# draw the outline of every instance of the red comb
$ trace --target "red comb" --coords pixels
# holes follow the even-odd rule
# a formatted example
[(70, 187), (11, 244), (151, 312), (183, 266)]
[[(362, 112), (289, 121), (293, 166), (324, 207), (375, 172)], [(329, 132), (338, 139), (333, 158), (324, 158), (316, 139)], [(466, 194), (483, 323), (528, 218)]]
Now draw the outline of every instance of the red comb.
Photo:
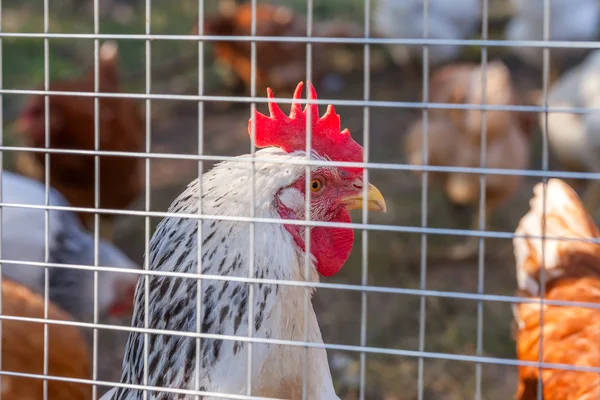
[[(288, 153), (299, 150), (306, 151), (306, 140), (307, 112), (310, 107), (311, 129), (311, 148), (321, 155), (325, 156), (334, 161), (363, 162), (363, 148), (351, 136), (347, 128), (340, 132), (341, 126), (340, 116), (336, 114), (333, 106), (329, 105), (325, 114), (319, 118), (318, 104), (307, 104), (303, 111), (299, 102), (303, 87), (303, 82), (300, 82), (295, 90), (289, 116), (285, 115), (279, 106), (273, 101), (274, 97), (272, 89), (268, 88), (267, 93), (270, 116), (265, 115), (254, 110), (253, 115), (256, 122), (256, 132), (255, 145), (259, 148), (274, 146), (280, 147), (284, 151)], [(312, 84), (308, 82), (309, 100), (317, 100), (317, 94)], [(252, 118), (248, 125), (248, 130), (251, 135)]]

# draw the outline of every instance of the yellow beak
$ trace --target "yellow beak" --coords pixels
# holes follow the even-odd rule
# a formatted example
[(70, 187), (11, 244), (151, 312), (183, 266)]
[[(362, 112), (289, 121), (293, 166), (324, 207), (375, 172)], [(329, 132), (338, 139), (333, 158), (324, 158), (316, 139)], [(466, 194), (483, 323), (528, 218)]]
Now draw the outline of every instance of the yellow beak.
[[(381, 211), (386, 212), (386, 204), (383, 196), (379, 190), (373, 185), (369, 184), (367, 191), (367, 198), (366, 198), (368, 210)], [(347, 210), (363, 209), (364, 199), (361, 191), (361, 194), (349, 196), (343, 199), (343, 203), (346, 207)]]

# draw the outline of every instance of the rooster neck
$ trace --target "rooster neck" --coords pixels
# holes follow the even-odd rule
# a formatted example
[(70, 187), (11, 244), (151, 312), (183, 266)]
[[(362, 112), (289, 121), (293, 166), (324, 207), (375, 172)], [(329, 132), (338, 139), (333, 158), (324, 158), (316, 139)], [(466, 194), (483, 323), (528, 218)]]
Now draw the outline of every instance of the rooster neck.
[[(133, 325), (139, 327), (145, 327), (145, 279), (149, 279), (148, 326), (153, 329), (195, 332), (199, 326), (202, 333), (268, 339), (304, 341), (306, 325), (308, 341), (322, 343), (320, 331), (309, 299), (304, 312), (306, 288), (282, 284), (241, 282), (237, 281), (164, 277), (147, 277), (141, 279), (137, 289)], [(202, 339), (198, 353), (195, 338), (187, 337), (149, 335), (149, 358), (148, 385), (193, 389), (199, 366), (202, 386), (205, 390), (221, 390), (228, 393), (244, 393), (246, 385), (249, 343), (240, 341)], [(272, 224), (256, 224), (255, 229), (256, 242), (253, 278), (281, 281), (305, 281), (301, 273), (304, 263), (289, 234), (283, 227)], [(250, 277), (250, 266), (248, 250), (249, 224), (216, 223), (214, 232), (225, 231), (227, 240), (223, 241), (207, 227), (203, 233), (202, 274), (232, 277)], [(252, 367), (253, 387), (268, 392), (285, 380), (288, 385), (303, 387), (297, 376), (303, 370), (296, 368), (302, 360), (303, 348), (254, 343), (252, 347)], [(124, 367), (124, 383), (143, 383), (143, 362), (144, 334), (132, 333), (127, 346)], [(186, 248), (150, 255), (152, 269), (171, 260), (179, 260), (178, 266), (179, 272), (196, 273), (197, 250), (194, 244), (198, 237), (194, 233), (188, 255)], [(310, 355), (315, 361), (310, 364), (322, 374), (329, 371), (324, 349), (310, 349)], [(268, 233), (281, 235), (278, 246), (263, 247), (260, 238)], [(201, 291), (200, 311), (197, 310), (198, 287)], [(311, 279), (316, 279), (316, 273), (312, 267)], [(270, 372), (268, 378), (263, 371), (266, 367)], [(196, 362), (196, 353), (201, 356)], [(291, 358), (296, 362), (286, 363)]]

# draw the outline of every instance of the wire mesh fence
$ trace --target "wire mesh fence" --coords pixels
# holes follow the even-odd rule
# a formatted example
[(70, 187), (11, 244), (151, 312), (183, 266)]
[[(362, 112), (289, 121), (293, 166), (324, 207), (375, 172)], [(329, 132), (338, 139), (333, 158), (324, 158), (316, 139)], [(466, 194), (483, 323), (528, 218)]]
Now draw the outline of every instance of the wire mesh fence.
[[(122, 399), (183, 398), (506, 399), (518, 391), (522, 398), (578, 398), (595, 393), (599, 368), (593, 344), (585, 350), (558, 338), (553, 329), (560, 325), (582, 344), (593, 343), (596, 321), (595, 275), (598, 234), (584, 208), (594, 217), (596, 165), (593, 116), (597, 113), (594, 67), (599, 6), (595, 0), (568, 7), (556, 0), (503, 2), (491, 0), (333, 0), (181, 2), (137, 1), (1, 1), (0, 5), (1, 211), (0, 279), (3, 283), (1, 323), (0, 397), (10, 398)], [(554, 183), (530, 202), (534, 185), (552, 178), (593, 182), (580, 201)], [(561, 378), (590, 391), (584, 393), (562, 382), (563, 393), (538, 377), (542, 370), (575, 373)], [(67, 327), (75, 327), (86, 339), (79, 356), (70, 351), (78, 346)], [(15, 282), (31, 291), (14, 297), (3, 282)], [(305, 94), (293, 94), (298, 81), (314, 82), (318, 99), (305, 84)], [(347, 126), (360, 151), (340, 141)], [(330, 103), (340, 115), (341, 126), (327, 117)], [(589, 358), (562, 356), (566, 347)], [(572, 314), (561, 316), (555, 310), (568, 308)]]

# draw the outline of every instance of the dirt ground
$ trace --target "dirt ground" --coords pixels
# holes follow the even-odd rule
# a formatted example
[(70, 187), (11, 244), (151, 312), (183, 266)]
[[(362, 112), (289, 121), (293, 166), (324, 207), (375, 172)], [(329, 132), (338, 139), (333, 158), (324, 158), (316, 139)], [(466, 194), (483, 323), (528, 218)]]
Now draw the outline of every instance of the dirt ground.
[[(368, 231), (368, 285), (417, 289), (422, 285), (431, 290), (476, 293), (479, 279), (477, 260), (450, 262), (443, 254), (449, 242), (463, 239), (429, 234), (425, 277), (421, 273), (421, 234)], [(431, 297), (425, 300), (425, 325), (423, 349), (427, 352), (461, 355), (477, 355), (478, 302)], [(367, 294), (366, 346), (419, 351), (420, 296), (394, 294)], [(152, 152), (196, 154), (198, 150), (198, 110), (195, 102), (153, 102)], [(415, 357), (368, 355), (366, 359), (366, 398), (375, 400), (418, 399), (419, 359)], [(319, 290), (313, 299), (325, 342), (339, 344), (360, 345), (362, 295), (359, 291)], [(382, 189), (389, 207), (386, 214), (372, 216), (371, 223), (418, 228), (421, 223), (421, 180), (406, 172), (375, 170), (370, 172), (370, 180)], [(203, 128), (205, 155), (235, 155), (249, 152), (247, 129), (248, 105), (233, 105), (227, 111), (213, 104), (206, 104)], [(477, 377), (476, 364), (430, 358), (423, 361), (422, 385), (425, 399), (466, 399), (475, 395)], [(415, 109), (371, 108), (369, 128), (370, 157), (372, 162), (404, 163), (401, 142), (405, 129), (421, 112)], [(165, 211), (170, 203), (198, 173), (198, 162), (165, 159), (151, 161), (151, 209)], [(482, 306), (482, 356), (514, 359), (514, 343), (510, 335), (512, 316), (510, 304), (487, 302)], [(514, 262), (511, 243), (506, 240), (485, 240), (486, 254), (482, 279), (485, 293), (511, 295), (515, 289)], [(421, 77), (392, 67), (371, 76), (371, 91), (373, 100), (404, 101), (419, 101)], [(516, 368), (484, 363), (481, 367), (481, 393), (483, 399), (506, 399), (512, 397), (516, 384)], [(329, 351), (337, 390), (344, 399), (358, 398), (359, 376), (359, 354)], [(530, 180), (519, 194), (493, 216), (491, 230), (513, 232), (521, 216), (526, 212), (534, 181)], [(144, 218), (126, 217), (120, 221), (117, 242), (132, 258), (141, 263), (144, 250)], [(468, 220), (452, 211), (436, 188), (430, 188), (428, 202), (429, 226), (443, 228), (467, 228)], [(119, 379), (121, 350), (127, 335), (103, 334), (100, 344), (114, 349), (100, 360), (101, 378)], [(361, 234), (357, 235), (353, 253), (341, 273), (327, 282), (361, 284)], [(345, 88), (338, 92), (319, 91), (321, 98), (363, 99), (362, 75), (347, 77)], [(335, 107), (341, 115), (343, 127), (348, 127), (359, 143), (363, 141), (363, 113), (348, 107)], [(532, 168), (536, 166), (537, 155), (533, 155)]]

